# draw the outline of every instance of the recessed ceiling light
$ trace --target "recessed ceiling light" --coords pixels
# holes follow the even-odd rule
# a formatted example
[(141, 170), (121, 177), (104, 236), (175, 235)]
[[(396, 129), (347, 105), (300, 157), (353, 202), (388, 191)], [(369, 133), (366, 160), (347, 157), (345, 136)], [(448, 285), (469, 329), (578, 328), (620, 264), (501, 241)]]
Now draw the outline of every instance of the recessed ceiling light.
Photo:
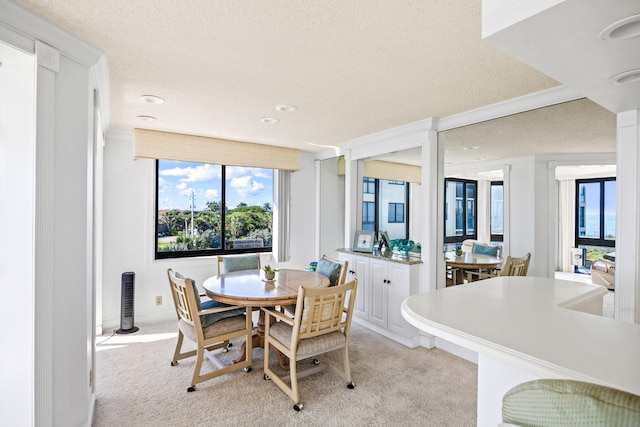
[(606, 27), (600, 34), (600, 38), (603, 40), (623, 40), (635, 37), (640, 35), (640, 13), (617, 21)]
[(631, 70), (621, 73), (610, 78), (609, 81), (611, 84), (618, 85), (626, 84), (640, 81), (640, 69), (634, 69), (636, 70)]
[(144, 95), (140, 97), (140, 101), (145, 103), (156, 104), (161, 104), (165, 102), (166, 101), (162, 98), (154, 95)]
[(275, 108), (277, 111), (284, 112), (292, 112), (298, 109), (297, 108), (295, 105), (291, 105), (283, 104), (281, 105), (276, 105)]
[(463, 150), (474, 150), (479, 148), (479, 146), (471, 146), (467, 147), (463, 147)]
[(157, 120), (157, 118), (152, 116), (143, 115), (139, 115), (138, 117), (137, 115), (137, 119), (143, 121), (153, 121)]
[(261, 122), (267, 124), (273, 124), (278, 122), (279, 120), (278, 118), (272, 117), (264, 117), (260, 119)]

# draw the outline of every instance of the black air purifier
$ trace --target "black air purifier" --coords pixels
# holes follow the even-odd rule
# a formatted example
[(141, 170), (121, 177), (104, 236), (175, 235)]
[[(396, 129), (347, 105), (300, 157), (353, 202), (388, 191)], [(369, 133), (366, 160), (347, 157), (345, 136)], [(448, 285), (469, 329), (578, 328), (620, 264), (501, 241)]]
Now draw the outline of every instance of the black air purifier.
[(134, 286), (135, 272), (126, 272), (122, 274), (121, 285), (121, 307), (120, 328), (115, 333), (121, 334), (125, 334), (137, 332), (140, 329), (134, 325)]

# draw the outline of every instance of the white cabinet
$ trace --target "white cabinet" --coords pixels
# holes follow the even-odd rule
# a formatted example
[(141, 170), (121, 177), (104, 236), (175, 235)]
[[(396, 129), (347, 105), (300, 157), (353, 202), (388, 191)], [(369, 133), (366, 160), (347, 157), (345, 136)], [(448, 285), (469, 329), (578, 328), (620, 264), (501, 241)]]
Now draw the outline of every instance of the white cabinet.
[(396, 261), (384, 257), (367, 254), (362, 255), (351, 252), (340, 252), (340, 261), (349, 261), (347, 281), (357, 277), (358, 283), (354, 311), (354, 321), (364, 325), (373, 330), (408, 346), (413, 347), (418, 346), (418, 330), (406, 322), (400, 312), (402, 302), (411, 295), (418, 293), (420, 282), (420, 267), (421, 263), (418, 259), (409, 261), (403, 260)]

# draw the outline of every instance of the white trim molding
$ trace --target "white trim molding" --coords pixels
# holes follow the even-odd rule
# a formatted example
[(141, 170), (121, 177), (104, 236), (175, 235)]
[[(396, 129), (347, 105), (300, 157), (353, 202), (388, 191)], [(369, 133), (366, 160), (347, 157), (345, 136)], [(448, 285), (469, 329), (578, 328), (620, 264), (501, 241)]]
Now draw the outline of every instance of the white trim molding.
[(617, 210), (616, 263), (615, 286), (615, 320), (631, 323), (640, 323), (640, 313), (638, 309), (640, 302), (640, 292), (638, 288), (640, 281), (640, 248), (638, 242), (640, 242), (640, 186), (640, 171), (637, 167), (640, 163), (640, 109), (617, 114)]

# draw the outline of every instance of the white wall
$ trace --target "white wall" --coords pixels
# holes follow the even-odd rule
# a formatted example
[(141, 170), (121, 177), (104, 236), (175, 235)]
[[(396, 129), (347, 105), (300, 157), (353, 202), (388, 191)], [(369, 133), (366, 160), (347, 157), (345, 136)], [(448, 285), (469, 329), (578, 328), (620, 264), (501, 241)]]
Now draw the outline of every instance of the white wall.
[[(133, 132), (112, 131), (108, 134), (104, 154), (104, 207), (103, 288), (101, 304), (103, 316), (101, 323), (105, 333), (118, 328), (120, 323), (121, 274), (132, 270), (135, 274), (135, 302), (134, 319), (136, 326), (175, 318), (166, 272), (167, 268), (172, 268), (192, 278), (200, 287), (205, 279), (218, 273), (216, 256), (179, 259), (154, 260), (155, 182), (155, 160), (133, 158)], [(315, 173), (313, 156), (304, 153), (301, 157), (301, 170), (292, 173), (291, 206), (291, 261), (277, 265), (295, 268), (305, 268), (314, 258), (315, 241), (314, 226), (315, 211), (314, 192)], [(262, 254), (263, 263), (274, 263), (271, 254)], [(163, 305), (155, 306), (156, 296), (162, 296)]]
[(344, 238), (345, 210), (345, 188), (344, 175), (338, 175), (338, 165), (337, 158), (333, 157), (319, 161), (320, 177), (319, 187), (320, 191), (319, 202), (319, 249), (317, 256), (319, 257), (325, 254), (330, 257), (337, 258), (338, 254), (337, 249), (343, 247)]
[(89, 380), (90, 358), (89, 350), (94, 328), (90, 326), (92, 317), (91, 295), (92, 285), (89, 279), (92, 275), (92, 255), (89, 234), (92, 221), (89, 208), (93, 201), (88, 199), (88, 172), (92, 170), (93, 159), (89, 155), (93, 140), (93, 90), (91, 86), (90, 69), (62, 55), (55, 83), (55, 128), (53, 190), (56, 196), (53, 208), (53, 239), (54, 243), (53, 282), (53, 301), (48, 302), (53, 306), (53, 381), (53, 425), (77, 426), (86, 423), (89, 410), (91, 389)]
[(0, 426), (34, 425), (34, 385), (34, 273), (35, 163), (35, 57), (0, 43), (0, 127), (2, 134), (0, 140), (0, 224), (4, 224), (3, 233), (4, 244), (0, 245), (0, 325), (0, 347), (11, 351), (0, 351), (0, 422)]

